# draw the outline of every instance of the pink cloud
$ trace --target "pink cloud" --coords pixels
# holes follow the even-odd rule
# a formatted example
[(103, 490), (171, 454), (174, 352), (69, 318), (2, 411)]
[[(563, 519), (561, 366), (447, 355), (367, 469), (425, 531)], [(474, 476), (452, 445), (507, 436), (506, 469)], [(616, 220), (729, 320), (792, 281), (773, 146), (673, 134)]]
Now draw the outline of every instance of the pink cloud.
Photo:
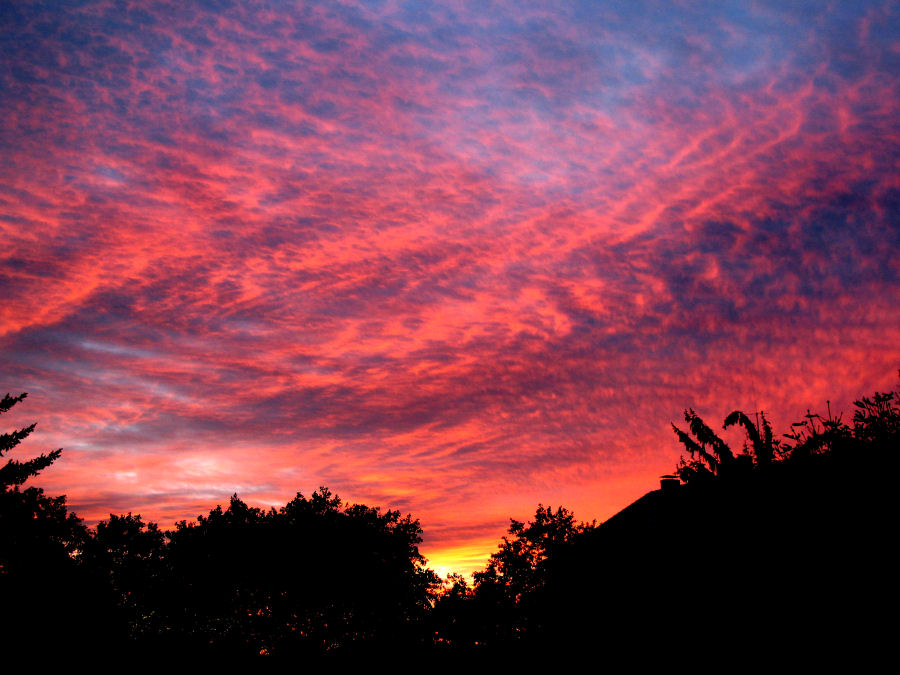
[(441, 8), (375, 10), (349, 3), (275, 11), (239, 3), (219, 13), (166, 4), (120, 9), (94, 2), (77, 11), (19, 9), (1, 35), (19, 45), (4, 62), (0, 100), (0, 232), (3, 238), (0, 319), (7, 389), (32, 393), (20, 419), (41, 421), (30, 449), (67, 448), (42, 483), (91, 521), (129, 509), (167, 525), (209, 509), (236, 491), (251, 504), (275, 505), (325, 483), (346, 499), (411, 511), (426, 528), (425, 551), (446, 568), (485, 559), (511, 517), (528, 518), (538, 502), (567, 505), (582, 519), (605, 518), (650, 488), (680, 453), (668, 425), (688, 405), (713, 421), (738, 408), (768, 411), (780, 430), (826, 396), (845, 410), (856, 396), (893, 386), (898, 357), (897, 217), (900, 212), (897, 50), (887, 5), (811, 23), (803, 15), (762, 5), (713, 17), (671, 8), (655, 19), (623, 9), (600, 14), (498, 3), (491, 12)]

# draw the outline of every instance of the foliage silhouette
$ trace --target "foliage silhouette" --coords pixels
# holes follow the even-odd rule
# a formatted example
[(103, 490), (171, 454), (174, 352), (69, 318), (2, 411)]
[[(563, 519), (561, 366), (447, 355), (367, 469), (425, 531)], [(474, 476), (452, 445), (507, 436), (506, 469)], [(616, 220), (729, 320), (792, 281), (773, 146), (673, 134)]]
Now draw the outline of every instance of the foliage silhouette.
[(511, 518), (508, 532), (484, 570), (474, 574), (474, 588), (470, 589), (461, 577), (452, 578), (450, 587), (436, 603), (433, 615), (433, 628), (438, 644), (467, 648), (477, 647), (497, 649), (514, 643), (523, 635), (537, 631), (546, 618), (542, 608), (545, 602), (544, 589), (551, 581), (555, 562), (572, 544), (575, 538), (596, 525), (576, 522), (572, 513), (560, 505), (556, 510), (539, 504), (533, 520), (525, 523)]
[[(508, 653), (571, 650), (574, 645), (602, 645), (607, 657), (639, 654), (647, 646), (696, 657), (742, 653), (750, 643), (759, 654), (774, 646), (805, 653), (834, 645), (886, 639), (884, 627), (866, 619), (887, 608), (884, 590), (892, 580), (893, 482), (900, 440), (900, 397), (894, 391), (856, 400), (853, 419), (809, 413), (778, 441), (763, 413), (755, 420), (738, 410), (725, 417), (724, 428), (739, 426), (747, 433), (743, 449), (735, 453), (691, 408), (686, 411), (687, 432), (672, 426), (688, 454), (679, 463), (680, 483), (669, 480), (600, 525), (576, 522), (570, 510), (539, 505), (531, 522), (510, 521), (509, 531), (471, 587), (462, 576), (452, 574), (438, 597), (439, 581), (418, 551), (422, 530), (411, 516), (361, 505), (346, 505), (324, 486), (307, 498), (300, 494), (279, 509), (254, 509), (234, 495), (228, 504), (166, 532), (134, 515), (112, 515), (92, 532), (66, 507), (64, 499), (23, 484), (60, 457), (57, 450), (23, 462), (7, 459), (0, 488), (0, 592), (5, 601), (0, 638), (20, 649), (43, 649), (48, 643), (73, 652), (102, 634), (107, 652), (206, 655), (272, 654), (281, 657), (439, 648), (484, 649)], [(17, 447), (34, 429), (33, 425), (0, 436), (0, 457)], [(0, 400), (0, 414), (24, 399), (25, 394)], [(683, 626), (695, 632), (703, 649), (686, 644)]]
[(377, 651), (392, 645), (422, 643), (421, 623), (439, 581), (418, 551), (422, 528), (410, 517), (361, 505), (344, 506), (339, 497), (322, 487), (307, 500), (301, 493), (279, 510), (250, 507), (234, 495), (226, 509), (219, 506), (190, 524), (184, 520), (166, 534), (167, 544), (162, 548), (156, 528), (143, 529), (138, 519), (116, 521), (116, 531), (127, 533), (128, 545), (109, 546), (112, 519), (96, 535), (113, 566), (118, 591), (127, 603), (135, 599), (141, 606), (131, 615), (136, 622), (133, 638), (178, 651), (245, 654), (299, 655), (338, 651)]
[(433, 617), (438, 646), (462, 648), (482, 647), (505, 653), (539, 652), (561, 654), (586, 645), (607, 658), (641, 658), (649, 649), (696, 661), (731, 663), (738, 654), (758, 658), (806, 657), (846, 648), (865, 651), (889, 644), (888, 626), (877, 618), (891, 607), (883, 591), (893, 583), (892, 549), (894, 474), (900, 442), (900, 401), (895, 391), (859, 399), (850, 425), (828, 411), (826, 417), (810, 413), (779, 441), (764, 414), (755, 421), (738, 410), (725, 418), (725, 427), (741, 426), (747, 439), (741, 452), (734, 452), (692, 409), (685, 412), (687, 432), (672, 426), (688, 454), (679, 464), (680, 483), (668, 480), (599, 526), (582, 528), (542, 561), (539, 584), (528, 582), (538, 566), (529, 564), (527, 527), (516, 522), (484, 571), (477, 574), (474, 590), (456, 580), (436, 605)]
[[(65, 496), (49, 497), (38, 487), (22, 488), (23, 484), (59, 458), (61, 449), (24, 461), (9, 459), (0, 470), (0, 594), (7, 609), (0, 618), (0, 638), (22, 653), (51, 646), (60, 650), (74, 648), (100, 633), (113, 637), (119, 634), (115, 626), (112, 599), (90, 570), (77, 561), (89, 539), (88, 530), (74, 513), (67, 512)], [(33, 425), (0, 435), (0, 457), (14, 449), (35, 430)], [(18, 396), (5, 395), (0, 402), (0, 414), (7, 412), (28, 396), (24, 393)]]
[(157, 599), (167, 594), (168, 571), (165, 565), (165, 536), (155, 523), (144, 523), (139, 515), (134, 516), (130, 513), (122, 516), (111, 515), (109, 520), (99, 522), (84, 548), (80, 561), (101, 580), (117, 608), (117, 614), (120, 626), (131, 641), (147, 640), (166, 630), (158, 611), (153, 609)]
[[(76, 515), (67, 511), (64, 497), (47, 497), (40, 488), (21, 489), (22, 484), (61, 456), (57, 450), (26, 461), (8, 460), (0, 475), (0, 594), (17, 612), (3, 612), (0, 638), (22, 650), (39, 650), (51, 642), (72, 652), (104, 635), (106, 654), (129, 656), (148, 649), (163, 650), (169, 655), (271, 654), (285, 656), (331, 652), (379, 651), (426, 643), (423, 621), (439, 582), (418, 551), (422, 532), (417, 519), (357, 504), (347, 506), (325, 487), (306, 499), (301, 493), (279, 510), (252, 508), (233, 495), (227, 508), (217, 507), (191, 524), (183, 520), (167, 533), (136, 515), (112, 515), (91, 533)], [(0, 456), (13, 449), (35, 429), (35, 424), (0, 436)], [(25, 398), (25, 394), (0, 400), (0, 412), (5, 412)]]
[[(776, 443), (773, 439), (771, 427), (765, 417), (765, 412), (760, 412), (761, 424), (754, 424), (744, 412), (735, 410), (725, 418), (723, 425), (725, 429), (735, 424), (743, 426), (748, 436), (749, 448), (752, 452), (752, 459), (757, 466), (764, 467), (769, 466), (773, 461), (776, 454)], [(745, 457), (749, 454), (745, 445)]]
[[(58, 459), (61, 453), (61, 448), (23, 462), (8, 458), (5, 465), (0, 468), (0, 488), (6, 490), (10, 488), (16, 488), (22, 484)], [(36, 422), (30, 426), (0, 435), (0, 457), (14, 448), (32, 433), (36, 426)], [(11, 396), (7, 393), (0, 402), (0, 414), (7, 412), (14, 406), (26, 398), (28, 393), (23, 393), (18, 396)]]
[(705, 480), (728, 470), (734, 462), (734, 455), (725, 442), (715, 434), (691, 408), (684, 412), (685, 420), (688, 424), (689, 430), (694, 438), (674, 425), (672, 427), (681, 442), (690, 453), (690, 460), (682, 459), (676, 471), (677, 475), (686, 482), (693, 480)]
[(900, 403), (897, 392), (876, 392), (873, 396), (862, 398), (854, 402), (855, 409), (852, 426), (844, 422), (841, 414), (833, 415), (829, 401), (826, 417), (808, 410), (803, 420), (792, 424), (790, 433), (784, 434), (785, 442), (774, 439), (771, 427), (763, 412), (759, 413), (759, 420), (756, 424), (742, 411), (735, 410), (726, 417), (723, 425), (725, 429), (736, 424), (744, 427), (748, 439), (742, 454), (735, 455), (723, 440), (691, 409), (684, 411), (685, 418), (696, 440), (673, 424), (673, 430), (689, 454), (689, 458), (682, 457), (676, 470), (683, 483), (699, 482), (730, 473), (745, 474), (751, 468), (764, 469), (781, 462), (801, 462), (813, 456), (847, 453), (851, 452), (872, 454), (884, 452), (887, 447), (895, 447), (900, 435)]
[(464, 576), (456, 573), (449, 574), (428, 618), (430, 633), (433, 637), (434, 645), (441, 648), (470, 649), (478, 644), (483, 638), (485, 618), (472, 589)]
[(526, 524), (511, 518), (508, 534), (514, 538), (504, 536), (497, 552), (493, 553), (485, 570), (474, 574), (476, 592), (485, 592), (489, 586), (514, 603), (540, 588), (547, 580), (548, 562), (556, 550), (571, 543), (577, 534), (590, 527), (584, 523), (576, 524), (573, 514), (561, 506), (554, 512), (553, 508), (539, 504), (534, 519)]
[(857, 409), (854, 413), (852, 435), (857, 441), (874, 445), (881, 447), (895, 441), (900, 435), (900, 400), (898, 400), (898, 392), (876, 392), (871, 398), (865, 397), (853, 403)]

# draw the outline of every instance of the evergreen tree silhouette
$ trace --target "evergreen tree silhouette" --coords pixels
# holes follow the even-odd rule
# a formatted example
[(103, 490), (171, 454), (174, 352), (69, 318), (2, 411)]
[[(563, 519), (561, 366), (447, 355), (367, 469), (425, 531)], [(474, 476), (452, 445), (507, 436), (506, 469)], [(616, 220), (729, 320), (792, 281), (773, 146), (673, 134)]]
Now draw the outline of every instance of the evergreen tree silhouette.
[[(22, 484), (58, 459), (63, 450), (57, 449), (24, 462), (7, 458), (6, 464), (0, 468), (0, 489), (6, 490), (15, 489)], [(27, 427), (0, 435), (0, 458), (17, 446), (35, 430), (36, 422)], [(23, 393), (18, 396), (11, 396), (7, 393), (0, 402), (0, 414), (6, 413), (14, 406), (26, 398), (28, 393)]]
[[(0, 638), (18, 651), (75, 648), (100, 634), (114, 638), (119, 635), (112, 614), (112, 599), (90, 570), (78, 564), (75, 558), (81, 554), (89, 538), (88, 530), (76, 515), (67, 511), (65, 496), (48, 497), (40, 487), (23, 488), (23, 484), (59, 458), (62, 451), (58, 449), (24, 461), (9, 458), (0, 470), (0, 593), (5, 607), (0, 618)], [(33, 432), (36, 425), (32, 425), (0, 435), (0, 456), (5, 456)], [(27, 397), (24, 393), (17, 396), (5, 395), (0, 402), (0, 413), (5, 413)]]

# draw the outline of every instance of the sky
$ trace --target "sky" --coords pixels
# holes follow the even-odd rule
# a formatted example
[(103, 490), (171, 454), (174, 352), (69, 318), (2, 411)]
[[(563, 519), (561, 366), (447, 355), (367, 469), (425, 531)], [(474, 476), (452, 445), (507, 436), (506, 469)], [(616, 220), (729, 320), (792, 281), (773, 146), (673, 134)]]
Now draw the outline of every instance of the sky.
[(681, 451), (670, 425), (690, 406), (715, 427), (731, 410), (766, 411), (778, 432), (826, 403), (850, 416), (854, 398), (896, 387), (900, 357), (900, 7), (897, 2), (515, 2), (47, 1), (0, 2), (0, 392), (30, 396), (0, 420), (4, 430), (38, 421), (19, 458), (62, 446), (64, 455), (35, 482), (90, 522), (130, 511), (169, 528), (237, 495), (254, 506), (276, 506), (323, 485), (350, 501), (413, 513), (425, 531), (421, 550), (440, 573), (482, 568), (512, 519), (528, 520), (539, 504), (568, 507), (580, 521), (604, 520), (652, 488), (675, 467)]

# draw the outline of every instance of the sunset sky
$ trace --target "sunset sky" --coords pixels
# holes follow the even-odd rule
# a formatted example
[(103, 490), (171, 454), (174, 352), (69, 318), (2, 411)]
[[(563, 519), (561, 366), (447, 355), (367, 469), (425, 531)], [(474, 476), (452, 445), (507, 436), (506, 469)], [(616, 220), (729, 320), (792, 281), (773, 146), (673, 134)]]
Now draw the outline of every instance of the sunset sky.
[(512, 518), (529, 519), (539, 503), (571, 508), (579, 520), (605, 519), (650, 489), (675, 466), (681, 450), (670, 427), (688, 406), (717, 426), (730, 410), (768, 411), (778, 433), (810, 409), (850, 409), (855, 397), (896, 387), (900, 353), (900, 5), (896, 2), (495, 2), (65, 1), (0, 3), (0, 392), (30, 396), (0, 420), (2, 431), (38, 421), (19, 458), (62, 446), (63, 457), (35, 481), (90, 522), (129, 510), (164, 525), (205, 512), (235, 493), (252, 505), (276, 506), (325, 484), (346, 500), (413, 513), (426, 532), (422, 551), (440, 572), (481, 568)]

